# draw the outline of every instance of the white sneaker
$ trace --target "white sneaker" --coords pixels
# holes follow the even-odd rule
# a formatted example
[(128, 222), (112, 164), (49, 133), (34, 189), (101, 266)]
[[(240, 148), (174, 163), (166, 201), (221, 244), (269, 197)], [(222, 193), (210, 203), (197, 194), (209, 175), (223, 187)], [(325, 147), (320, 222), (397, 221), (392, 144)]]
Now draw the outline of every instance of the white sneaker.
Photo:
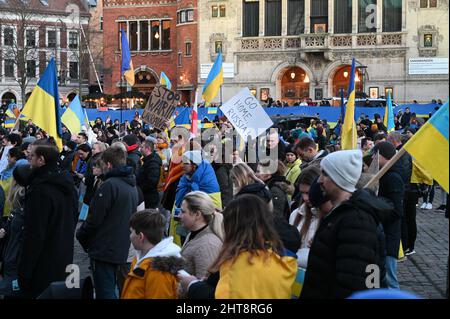
[(427, 203), (426, 208), (424, 209), (431, 210), (433, 209), (432, 203)]
[(427, 204), (425, 201), (420, 207), (420, 209), (425, 209), (427, 205)]

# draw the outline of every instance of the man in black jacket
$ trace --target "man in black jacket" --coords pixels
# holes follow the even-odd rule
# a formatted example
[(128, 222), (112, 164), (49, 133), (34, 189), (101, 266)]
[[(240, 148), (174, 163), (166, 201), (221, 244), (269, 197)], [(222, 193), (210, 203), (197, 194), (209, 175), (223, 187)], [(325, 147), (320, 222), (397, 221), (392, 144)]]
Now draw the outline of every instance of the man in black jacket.
[(139, 150), (139, 140), (137, 136), (133, 134), (130, 134), (123, 137), (123, 141), (126, 145), (127, 150), (128, 154), (127, 156), (128, 162), (132, 165), (133, 173), (135, 174), (140, 170), (141, 166), (141, 154)]
[(137, 184), (141, 189), (144, 195), (145, 204), (145, 208), (157, 208), (159, 204), (159, 194), (157, 188), (160, 177), (161, 170), (162, 164), (162, 160), (156, 152), (153, 141), (148, 140), (144, 140), (141, 145), (140, 150), (144, 157), (143, 160), (143, 164), (139, 170), (137, 176)]
[[(397, 262), (401, 237), (401, 221), (403, 213), (404, 182), (402, 178), (403, 170), (401, 162), (397, 161), (381, 178), (379, 182), (379, 196), (389, 199), (394, 204), (394, 210), (387, 221), (384, 225), (384, 229), (386, 237), (386, 246), (387, 250), (386, 263), (386, 284), (389, 289), (399, 289), (397, 277)], [(374, 154), (379, 153), (379, 164), (381, 170), (387, 163), (396, 153), (395, 147), (390, 142), (379, 142), (374, 148)]]
[(66, 267), (72, 263), (73, 259), (74, 237), (78, 208), (77, 196), (72, 177), (67, 171), (61, 171), (57, 166), (59, 155), (57, 147), (45, 141), (39, 141), (34, 143), (31, 149), (30, 160), (32, 171), (29, 184), (25, 196), (23, 241), (18, 263), (18, 272), (19, 286), (27, 298), (36, 298), (53, 282), (66, 280)]
[(111, 147), (102, 153), (102, 163), (105, 180), (95, 194), (91, 202), (90, 209), (87, 220), (83, 223), (77, 233), (77, 238), (81, 245), (89, 253), (97, 299), (118, 299), (116, 272), (120, 265), (125, 264), (127, 260), (130, 243), (129, 219), (136, 210), (138, 203), (138, 194), (135, 177), (130, 167), (126, 166), (126, 153), (118, 147)]
[(360, 150), (334, 152), (324, 158), (320, 164), (322, 171), (319, 180), (322, 189), (331, 202), (334, 209), (324, 216), (316, 233), (309, 253), (307, 269), (301, 297), (306, 299), (331, 298), (347, 298), (354, 292), (380, 286), (382, 277), (372, 282), (369, 277), (375, 269), (379, 268), (381, 274), (384, 264), (381, 238), (379, 226), (383, 219), (381, 212), (392, 208), (365, 190), (354, 192), (362, 170), (362, 154)]

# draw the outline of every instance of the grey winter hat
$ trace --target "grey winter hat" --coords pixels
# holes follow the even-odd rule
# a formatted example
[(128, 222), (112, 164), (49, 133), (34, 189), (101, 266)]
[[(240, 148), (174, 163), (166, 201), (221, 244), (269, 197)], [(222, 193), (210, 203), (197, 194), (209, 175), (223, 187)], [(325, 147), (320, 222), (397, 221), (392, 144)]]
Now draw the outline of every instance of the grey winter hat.
[(363, 163), (362, 156), (362, 152), (359, 150), (344, 150), (331, 153), (323, 158), (320, 164), (322, 169), (333, 181), (337, 186), (346, 191), (352, 193), (357, 189), (355, 187), (361, 175)]

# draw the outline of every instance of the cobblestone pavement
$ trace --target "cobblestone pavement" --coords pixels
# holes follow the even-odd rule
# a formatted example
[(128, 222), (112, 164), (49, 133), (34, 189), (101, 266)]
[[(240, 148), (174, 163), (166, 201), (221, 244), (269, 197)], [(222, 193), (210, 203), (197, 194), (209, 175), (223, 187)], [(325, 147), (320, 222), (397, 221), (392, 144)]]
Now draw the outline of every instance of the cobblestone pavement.
[(422, 297), (428, 299), (439, 299), (446, 298), (447, 275), (449, 250), (449, 220), (444, 216), (444, 212), (440, 212), (435, 210), (440, 204), (440, 199), (437, 195), (433, 205), (434, 210), (422, 210), (417, 207), (417, 224), (418, 230), (415, 248), (416, 254), (408, 256), (406, 261), (398, 262), (398, 279), (402, 290), (407, 290), (413, 292)]
[[(398, 278), (401, 289), (411, 291), (420, 296), (427, 299), (441, 299), (445, 297), (447, 274), (447, 264), (449, 252), (449, 220), (444, 217), (444, 213), (433, 210), (422, 210), (417, 208), (417, 224), (418, 230), (417, 239), (415, 247), (416, 254), (409, 256), (406, 261), (398, 262)], [(77, 240), (75, 242), (74, 263), (79, 265), (80, 269), (81, 279), (89, 275), (89, 259), (87, 255), (80, 246)], [(438, 208), (440, 201), (439, 195), (437, 195), (434, 202), (434, 208)]]

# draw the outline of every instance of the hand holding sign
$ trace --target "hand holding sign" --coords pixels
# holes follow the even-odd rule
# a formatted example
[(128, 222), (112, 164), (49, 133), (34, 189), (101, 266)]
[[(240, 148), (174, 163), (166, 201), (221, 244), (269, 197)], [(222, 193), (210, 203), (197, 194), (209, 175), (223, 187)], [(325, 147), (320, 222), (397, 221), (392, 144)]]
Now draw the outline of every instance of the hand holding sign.
[(143, 113), (142, 118), (145, 123), (149, 124), (158, 129), (163, 130), (166, 128), (166, 122), (169, 121), (174, 112), (177, 105), (181, 98), (180, 94), (167, 89), (163, 86), (157, 84), (151, 94), (145, 109)]

